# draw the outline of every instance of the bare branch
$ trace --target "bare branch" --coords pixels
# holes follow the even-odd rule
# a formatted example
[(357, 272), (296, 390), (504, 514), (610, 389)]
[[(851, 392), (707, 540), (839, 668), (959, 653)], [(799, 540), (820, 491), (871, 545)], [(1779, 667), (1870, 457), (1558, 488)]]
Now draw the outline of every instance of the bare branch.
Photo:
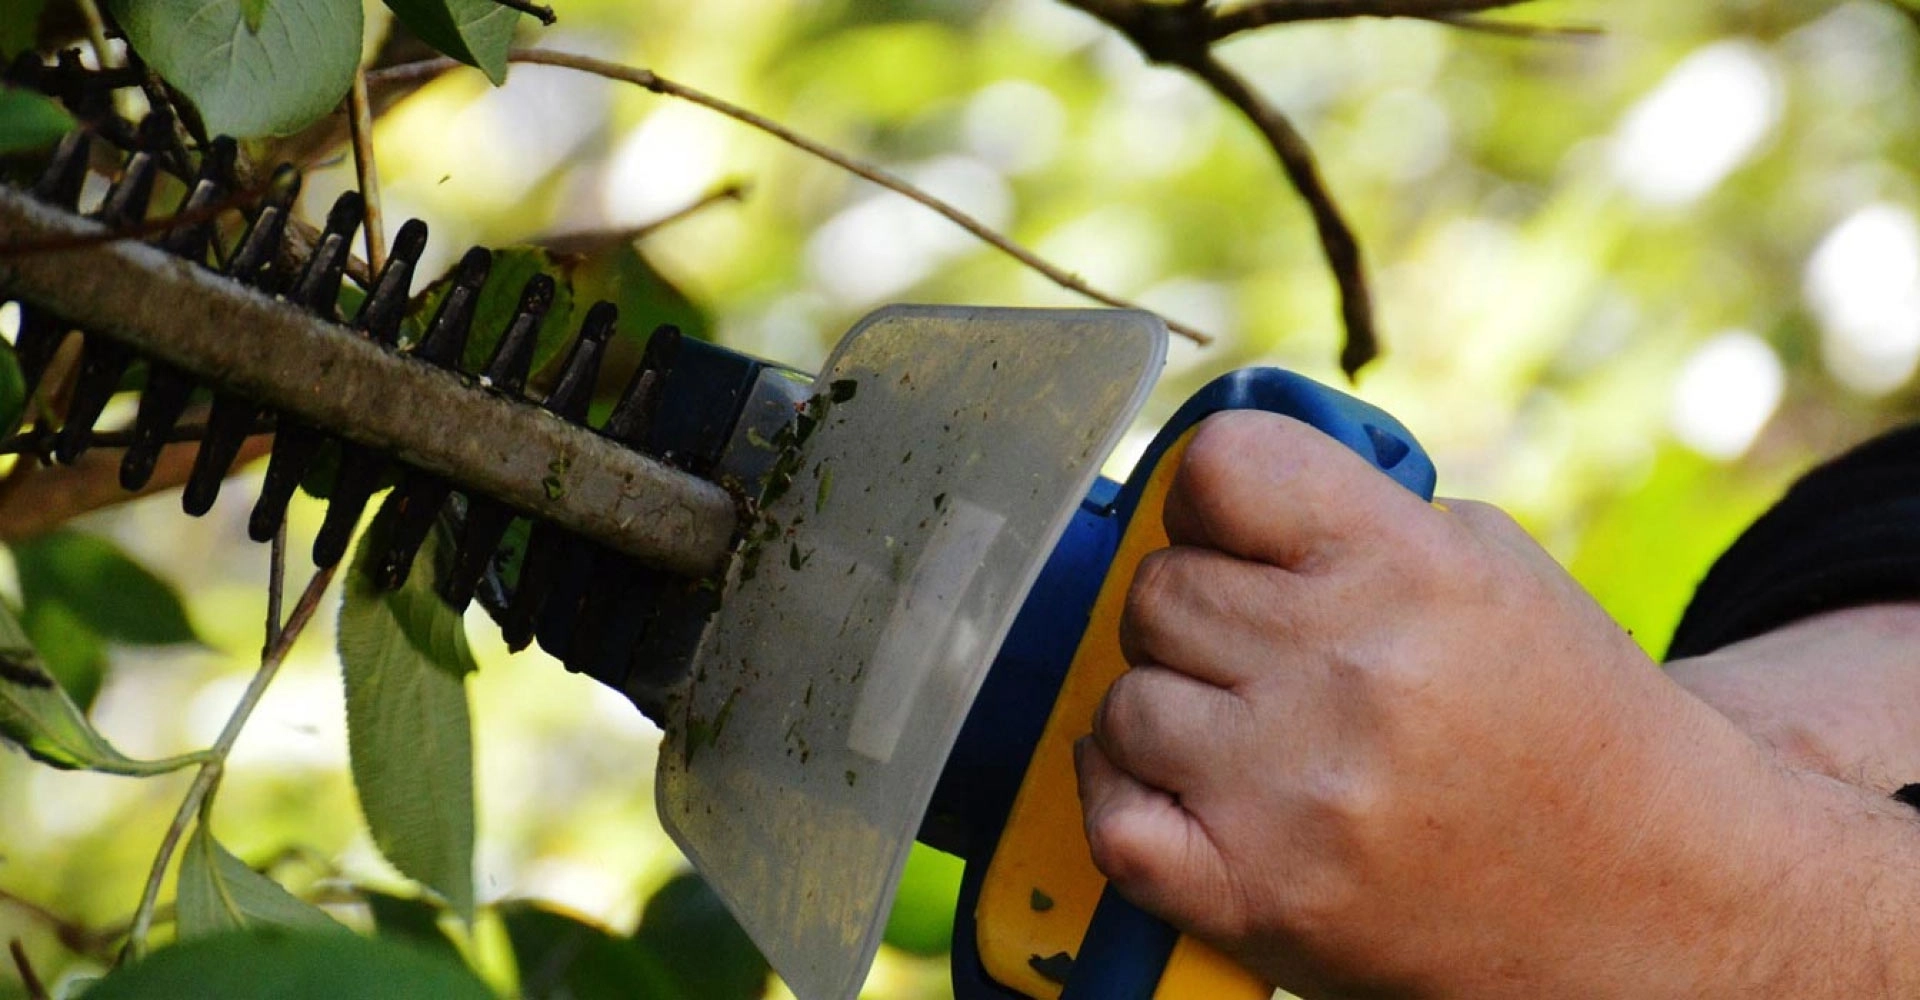
[(1186, 68), (1212, 88), (1250, 120), (1268, 142), (1289, 179), (1311, 211), (1328, 264), (1339, 286), (1346, 337), (1340, 357), (1341, 369), (1351, 378), (1379, 353), (1366, 269), (1357, 241), (1321, 175), (1312, 149), (1284, 114), (1266, 102), (1241, 78), (1209, 55)]
[(569, 232), (542, 238), (536, 242), (550, 250), (563, 253), (592, 254), (606, 249), (636, 242), (722, 202), (744, 200), (747, 186), (739, 182), (729, 182), (658, 218), (631, 228)]
[(1257, 0), (1244, 6), (1214, 14), (1209, 20), (1208, 40), (1215, 41), (1243, 32), (1277, 24), (1364, 17), (1437, 19), (1517, 6), (1530, 0)]
[(34, 969), (19, 938), (14, 938), (9, 941), (9, 951), (27, 996), (28, 1000), (48, 1000), (49, 996), (44, 985)]
[[(1070, 5), (1095, 16), (1127, 37), (1150, 61), (1178, 66), (1202, 81), (1245, 116), (1261, 132), (1291, 182), (1312, 213), (1323, 250), (1340, 290), (1345, 337), (1339, 364), (1350, 378), (1379, 353), (1368, 281), (1358, 243), (1321, 176), (1312, 149), (1284, 114), (1268, 103), (1240, 77), (1216, 59), (1211, 50), (1213, 26), (1225, 15), (1215, 15), (1204, 3), (1193, 0), (1173, 5), (1132, 0), (1063, 0)], [(1270, 6), (1327, 5), (1351, 0), (1294, 0), (1290, 3), (1264, 4), (1240, 11), (1263, 10)], [(1464, 0), (1431, 0), (1440, 3)]]
[(384, 264), (386, 252), (377, 164), (373, 144), (373, 117), (364, 68), (355, 71), (348, 95), (348, 114), (351, 144), (359, 192), (362, 196), (365, 213), (363, 234), (370, 273), (378, 273)]
[(1593, 40), (1604, 36), (1605, 30), (1596, 24), (1534, 24), (1469, 15), (1439, 15), (1429, 19), (1460, 30), (1519, 40), (1580, 42)]
[[(752, 111), (643, 69), (583, 56), (540, 49), (515, 49), (509, 54), (512, 62), (555, 66), (580, 71), (693, 103), (753, 128), (853, 174), (926, 207), (1059, 286), (1111, 307), (1139, 310), (1144, 307), (1089, 285), (1082, 278), (1044, 259), (947, 202), (881, 168), (849, 156)], [(460, 64), (450, 59), (434, 59), (368, 73), (370, 84), (413, 80), (417, 75), (443, 72)], [(1212, 343), (1212, 336), (1163, 316), (1169, 329), (1202, 345)]]

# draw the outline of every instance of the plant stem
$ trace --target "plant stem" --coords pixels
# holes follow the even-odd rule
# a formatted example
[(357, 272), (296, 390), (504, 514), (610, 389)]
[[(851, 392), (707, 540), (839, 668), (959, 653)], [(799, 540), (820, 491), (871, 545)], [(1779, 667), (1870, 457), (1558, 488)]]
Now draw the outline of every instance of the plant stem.
[[(693, 103), (762, 132), (834, 166), (920, 204), (1061, 287), (1111, 307), (1148, 311), (1135, 303), (1096, 288), (1077, 275), (1045, 259), (948, 202), (883, 169), (850, 156), (753, 111), (697, 89), (657, 75), (649, 70), (565, 52), (519, 48), (509, 52), (510, 62), (556, 66), (599, 76)], [(440, 58), (391, 67), (369, 74), (373, 82), (386, 83), (436, 75), (460, 65), (452, 59)], [(1202, 345), (1211, 344), (1212, 335), (1162, 316), (1169, 330)]]
[(145, 952), (146, 938), (151, 926), (160, 888), (175, 852), (191, 821), (199, 813), (221, 777), (225, 763), (244, 726), (277, 673), (291, 647), (312, 618), (336, 568), (324, 567), (314, 573), (287, 620), (266, 646), (261, 663), (208, 754), (168, 828), (153, 863), (120, 958), (138, 960)]
[(369, 271), (377, 275), (383, 266), (386, 254), (377, 165), (373, 142), (373, 121), (365, 71), (363, 67), (355, 71), (348, 97), (350, 135), (358, 185), (365, 207), (363, 231)]

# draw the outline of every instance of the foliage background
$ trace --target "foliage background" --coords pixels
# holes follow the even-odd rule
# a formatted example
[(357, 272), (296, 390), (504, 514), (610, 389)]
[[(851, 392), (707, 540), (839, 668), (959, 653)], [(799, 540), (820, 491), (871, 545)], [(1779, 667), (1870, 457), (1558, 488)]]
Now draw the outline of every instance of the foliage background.
[[(1222, 51), (1307, 133), (1373, 264), (1386, 352), (1358, 388), (1402, 418), (1436, 455), (1443, 492), (1495, 500), (1512, 511), (1657, 655), (1699, 573), (1798, 469), (1916, 410), (1911, 375), (1920, 346), (1920, 100), (1914, 15), (1890, 2), (1551, 0), (1501, 16), (1533, 24), (1603, 24), (1600, 40), (1513, 39), (1410, 20), (1314, 24), (1250, 34)], [(565, 0), (541, 44), (647, 65), (894, 168), (1101, 286), (1221, 335), (1214, 348), (1178, 344), (1144, 429), (1210, 376), (1245, 364), (1277, 364), (1335, 381), (1338, 313), (1309, 220), (1248, 125), (1183, 75), (1145, 66), (1125, 41), (1051, 0), (704, 0)], [(430, 275), (468, 245), (645, 222), (730, 179), (752, 185), (745, 202), (714, 207), (648, 240), (646, 256), (700, 307), (711, 335), (733, 346), (808, 366), (864, 311), (891, 300), (1033, 305), (1080, 304), (924, 211), (704, 111), (555, 69), (519, 66), (500, 90), (470, 70), (439, 79), (398, 106), (377, 129), (389, 227), (414, 214), (434, 225)], [(472, 623), (482, 901), (530, 895), (625, 929), (682, 864), (651, 814), (653, 729), (619, 697), (533, 653), (507, 658), (490, 623)], [(210, 743), (257, 657), (267, 554), (243, 539), (257, 468), (202, 522), (184, 520), (171, 495), (88, 516), (74, 527), (115, 540), (182, 594), (199, 643), (110, 649), (93, 718), (128, 753), (166, 755)], [(326, 895), (330, 878), (398, 886), (362, 828), (346, 767), (338, 670), (325, 621), (300, 646), (237, 747), (216, 813), (226, 846), (305, 893)], [(92, 928), (124, 921), (186, 775), (141, 781), (50, 770), (0, 755), (0, 888)], [(872, 997), (938, 997), (946, 990), (942, 960), (889, 948), (869, 988)], [(923, 858), (894, 940), (937, 939), (947, 871)], [(43, 972), (86, 970), (39, 918), (0, 902), (0, 938), (20, 937)], [(352, 180), (346, 164), (315, 174), (304, 197), (312, 216)], [(292, 552), (302, 553), (320, 510), (296, 507)], [(106, 618), (129, 614), (117, 589), (98, 595)], [(0, 998), (22, 992), (0, 972)]]

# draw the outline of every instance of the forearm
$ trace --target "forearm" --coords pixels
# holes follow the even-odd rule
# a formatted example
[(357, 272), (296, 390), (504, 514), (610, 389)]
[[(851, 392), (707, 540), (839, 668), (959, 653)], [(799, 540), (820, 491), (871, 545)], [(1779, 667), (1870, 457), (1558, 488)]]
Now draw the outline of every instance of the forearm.
[(1881, 605), (1835, 612), (1811, 618), (1708, 654), (1670, 664), (1669, 675), (1775, 753), (1787, 765), (1833, 777), (1884, 796), (1906, 784), (1920, 782), (1920, 603)]
[(1920, 961), (1911, 944), (1920, 940), (1920, 812), (1887, 798), (1895, 789), (1920, 780), (1920, 604), (1868, 606), (1819, 616), (1669, 667), (1670, 677), (1754, 738), (1788, 776), (1786, 808), (1777, 814), (1783, 830), (1773, 864), (1785, 872), (1780, 888), (1756, 903), (1754, 970), (1774, 994), (1810, 997), (1900, 997), (1920, 995)]
[(1920, 996), (1920, 954), (1913, 946), (1920, 938), (1920, 813), (1876, 793), (1820, 775), (1798, 772), (1807, 794), (1799, 809), (1795, 841), (1806, 858), (1789, 869), (1789, 882), (1779, 897), (1790, 909), (1773, 908), (1764, 937), (1775, 945), (1760, 956), (1768, 972), (1766, 995), (1799, 997), (1808, 1000), (1859, 998), (1874, 1000)]

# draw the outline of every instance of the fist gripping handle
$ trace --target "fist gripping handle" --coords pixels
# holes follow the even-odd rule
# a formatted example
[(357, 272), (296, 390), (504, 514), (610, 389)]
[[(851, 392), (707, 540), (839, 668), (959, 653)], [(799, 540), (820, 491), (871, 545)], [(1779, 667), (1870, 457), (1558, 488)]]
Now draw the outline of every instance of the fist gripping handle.
[(1217, 952), (1131, 905), (1108, 887), (1091, 862), (1084, 840), (1071, 752), (1074, 741), (1090, 732), (1092, 718), (1107, 688), (1127, 667), (1118, 645), (1118, 621), (1133, 575), (1145, 554), (1168, 545), (1160, 513), (1193, 427), (1210, 414), (1239, 408), (1273, 412), (1303, 421), (1345, 445), (1421, 498), (1431, 500), (1435, 479), (1434, 465), (1405, 427), (1380, 409), (1290, 372), (1269, 368), (1242, 370), (1215, 380), (1189, 400), (1162, 429), (1114, 500), (1113, 513), (1122, 533), (1079, 645), (1012, 806), (980, 889), (975, 924), (980, 962), (996, 984), (1031, 998), (1073, 1000), (1267, 1000), (1273, 989)]

